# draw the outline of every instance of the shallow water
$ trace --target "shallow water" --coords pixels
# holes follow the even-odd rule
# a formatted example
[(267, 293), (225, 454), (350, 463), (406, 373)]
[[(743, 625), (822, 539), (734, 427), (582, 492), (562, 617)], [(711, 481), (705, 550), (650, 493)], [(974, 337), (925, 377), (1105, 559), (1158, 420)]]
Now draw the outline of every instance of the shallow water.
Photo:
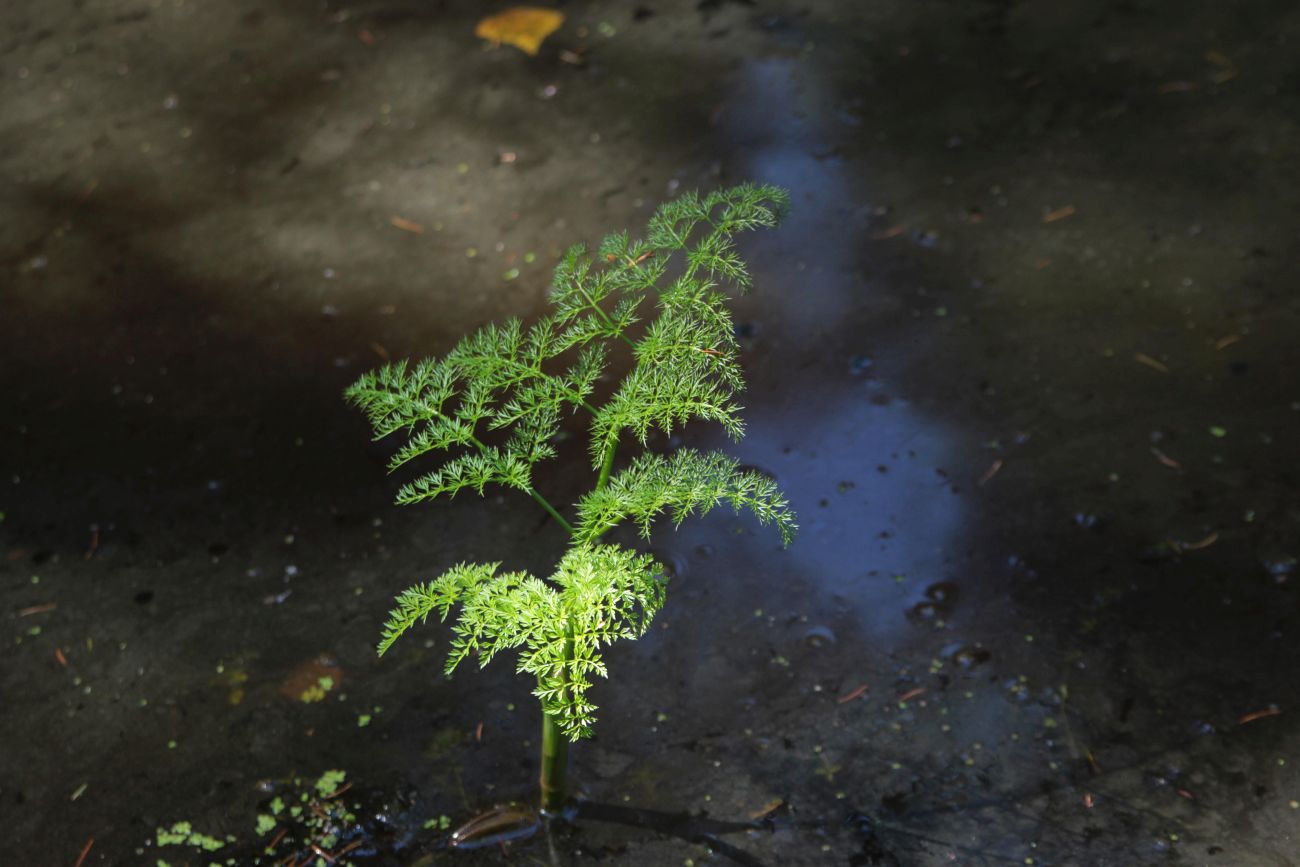
[[(0, 591), (8, 637), (0, 678), (0, 808), (15, 864), (201, 863), (197, 848), (158, 845), (157, 830), (185, 821), (241, 864), (342, 851), (358, 864), (1058, 864), (1293, 864), (1300, 845), (1294, 574), (1300, 528), (1297, 236), (1300, 15), (1287, 3), (746, 3), (565, 4), (568, 23), (534, 59), (472, 39), (479, 3), (141, 5), (112, 0), (92, 5), (20, 3), (5, 24), (0, 385), (9, 398), (0, 431)], [(596, 739), (575, 749), (573, 773), (586, 812), (506, 847), (449, 850), (449, 834), (484, 809), (531, 795), (538, 731), (528, 684), (503, 665), (440, 677), (445, 634), (433, 626), (380, 662), (372, 650), (393, 593), (464, 559), (490, 559), (545, 572), (564, 539), (525, 499), (502, 495), (400, 510), (363, 422), (340, 401), (342, 387), (383, 359), (442, 352), (464, 331), (501, 316), (539, 314), (554, 255), (572, 241), (639, 224), (673, 192), (754, 179), (790, 187), (796, 208), (782, 229), (745, 241), (757, 288), (736, 307), (749, 386), (744, 442), (692, 427), (682, 442), (724, 448), (785, 486), (803, 526), (797, 544), (725, 512), (656, 533), (650, 546), (674, 573), (668, 605), (649, 637), (611, 650)], [(295, 817), (270, 857), (256, 817), (303, 791), (333, 824), (329, 841)], [(556, 501), (570, 502), (587, 482), (577, 441), (539, 480)], [(329, 769), (346, 771), (347, 792), (310, 792)]]

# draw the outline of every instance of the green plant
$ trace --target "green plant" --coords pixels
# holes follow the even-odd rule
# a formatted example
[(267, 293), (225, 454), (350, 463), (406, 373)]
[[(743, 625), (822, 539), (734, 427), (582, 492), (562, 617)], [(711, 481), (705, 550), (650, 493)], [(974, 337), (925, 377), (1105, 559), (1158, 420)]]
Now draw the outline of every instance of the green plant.
[[(399, 595), (378, 648), (382, 656), (405, 631), (435, 613), (444, 621), (455, 611), (447, 673), (471, 656), (484, 666), (503, 649), (519, 650), (518, 670), (534, 676), (543, 713), (542, 808), (553, 812), (564, 800), (568, 742), (590, 735), (596, 709), (588, 697), (592, 676), (608, 676), (600, 649), (616, 640), (640, 638), (665, 600), (665, 578), (652, 557), (601, 540), (614, 526), (631, 521), (647, 539), (655, 519), (667, 514), (676, 523), (725, 503), (775, 525), (788, 545), (797, 527), (775, 481), (721, 453), (681, 449), (663, 455), (646, 449), (652, 428), (668, 433), (694, 419), (718, 423), (736, 440), (744, 433), (737, 396), (744, 383), (725, 286), (744, 292), (751, 280), (732, 240), (737, 232), (776, 225), (789, 204), (784, 190), (766, 186), (744, 185), (702, 196), (689, 194), (660, 206), (649, 222), (645, 239), (631, 239), (626, 232), (605, 237), (594, 256), (580, 245), (567, 250), (557, 267), (549, 299), (555, 310), (528, 329), (516, 318), (464, 337), (445, 358), (391, 364), (362, 376), (346, 393), (367, 414), (378, 439), (399, 433), (405, 440), (391, 461), (390, 470), (435, 451), (454, 452), (441, 466), (400, 487), (398, 503), (414, 503), (498, 484), (529, 494), (570, 535), (570, 546), (547, 581), (521, 572), (502, 572), (498, 563), (460, 565)], [(555, 443), (564, 411), (588, 413), (594, 487), (577, 502), (570, 520), (533, 486), (533, 465), (556, 455)], [(632, 359), (613, 389), (598, 387), (620, 346)], [(615, 473), (616, 452), (628, 435), (640, 445), (641, 453)]]

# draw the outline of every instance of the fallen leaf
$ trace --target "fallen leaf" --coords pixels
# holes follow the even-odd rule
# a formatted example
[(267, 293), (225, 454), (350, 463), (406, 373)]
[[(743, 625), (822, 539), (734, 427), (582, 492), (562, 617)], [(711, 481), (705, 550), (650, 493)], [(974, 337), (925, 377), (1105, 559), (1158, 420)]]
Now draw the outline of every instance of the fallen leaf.
[(1077, 213), (1076, 207), (1072, 205), (1066, 205), (1066, 206), (1056, 209), (1044, 214), (1042, 219), (1044, 223), (1048, 223), (1055, 222), (1070, 217)]
[(562, 13), (554, 9), (520, 6), (484, 18), (478, 22), (474, 33), (477, 37), (488, 40), (496, 47), (503, 43), (512, 45), (530, 55), (536, 55), (544, 39), (560, 27), (565, 19)]

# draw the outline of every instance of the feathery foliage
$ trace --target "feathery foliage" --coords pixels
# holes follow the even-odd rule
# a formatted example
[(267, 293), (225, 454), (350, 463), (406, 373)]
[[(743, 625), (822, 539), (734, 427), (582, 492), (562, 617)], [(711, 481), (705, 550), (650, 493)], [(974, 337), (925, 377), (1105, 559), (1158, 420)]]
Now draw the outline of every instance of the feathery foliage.
[[(778, 188), (748, 184), (699, 196), (691, 192), (658, 208), (642, 240), (623, 232), (606, 236), (593, 254), (580, 244), (565, 251), (556, 268), (550, 292), (551, 314), (529, 327), (516, 319), (486, 326), (462, 339), (444, 358), (392, 363), (362, 376), (345, 394), (366, 413), (377, 438), (400, 437), (390, 471), (435, 452), (448, 453), (441, 464), (399, 487), (398, 503), (413, 503), (495, 485), (521, 490), (536, 499), (570, 534), (571, 546), (547, 580), (521, 572), (498, 573), (499, 564), (461, 564), (402, 593), (383, 630), (378, 653), (385, 654), (400, 636), (432, 615), (452, 622), (447, 674), (472, 656), (482, 667), (504, 650), (518, 650), (517, 670), (535, 677), (545, 721), (573, 740), (590, 735), (596, 708), (587, 696), (594, 676), (608, 676), (601, 650), (618, 639), (640, 638), (664, 602), (665, 578), (652, 557), (599, 540), (619, 523), (630, 522), (647, 538), (656, 519), (667, 514), (675, 524), (724, 504), (750, 511), (762, 524), (774, 523), (787, 545), (797, 529), (789, 505), (773, 479), (721, 453), (680, 450), (666, 455), (644, 452), (614, 473), (615, 455), (625, 433), (645, 447), (652, 429), (669, 433), (695, 419), (717, 423), (735, 440), (745, 432), (737, 397), (744, 383), (727, 290), (745, 292), (752, 282), (733, 240), (738, 232), (775, 227), (788, 207), (788, 195)], [(557, 436), (565, 413), (585, 414), (596, 484), (576, 505), (573, 524), (533, 488), (532, 467), (555, 456)], [(617, 351), (626, 371), (601, 402), (593, 398)]]
[(683, 449), (666, 456), (648, 452), (636, 458), (629, 467), (612, 476), (606, 486), (585, 495), (577, 504), (578, 519), (574, 537), (582, 543), (594, 540), (625, 520), (635, 522), (644, 538), (649, 539), (652, 523), (667, 511), (676, 526), (693, 514), (704, 514), (725, 501), (737, 511), (746, 507), (762, 524), (775, 523), (785, 544), (792, 542), (797, 527), (786, 499), (772, 478), (756, 470), (741, 470), (735, 459), (718, 452), (701, 453), (691, 449)]

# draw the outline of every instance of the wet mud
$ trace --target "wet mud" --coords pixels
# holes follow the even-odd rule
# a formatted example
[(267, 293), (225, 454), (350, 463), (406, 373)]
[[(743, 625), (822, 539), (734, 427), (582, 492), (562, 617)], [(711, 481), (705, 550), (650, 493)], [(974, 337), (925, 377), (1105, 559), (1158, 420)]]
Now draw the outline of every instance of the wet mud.
[[(1300, 12), (1288, 2), (732, 2), (562, 3), (566, 21), (534, 57), (473, 38), (483, 4), (463, 2), (58, 2), (13, 4), (0, 28), (0, 267), (0, 647), (0, 806), (7, 863), (41, 865), (260, 863), (742, 865), (1295, 865), (1300, 847), (1298, 560), (1300, 553), (1300, 169)], [(679, 442), (723, 448), (782, 483), (800, 517), (801, 537), (787, 550), (770, 530), (724, 513), (656, 534), (650, 546), (672, 573), (667, 606), (645, 640), (611, 648), (596, 737), (573, 750), (576, 811), (543, 827), (521, 812), (457, 847), (452, 834), (487, 809), (532, 797), (539, 730), (529, 684), (503, 665), (441, 677), (447, 635), (433, 625), (380, 662), (373, 649), (393, 594), (464, 559), (545, 571), (563, 549), (564, 535), (526, 498), (504, 494), (398, 509), (381, 446), (340, 398), (346, 384), (386, 359), (442, 353), (465, 331), (508, 315), (539, 316), (554, 259), (566, 245), (643, 221), (667, 197), (751, 179), (789, 187), (796, 207), (782, 229), (745, 240), (757, 287), (735, 307), (749, 385), (744, 442), (692, 427)], [(586, 489), (586, 461), (578, 430), (538, 485), (562, 503)]]

